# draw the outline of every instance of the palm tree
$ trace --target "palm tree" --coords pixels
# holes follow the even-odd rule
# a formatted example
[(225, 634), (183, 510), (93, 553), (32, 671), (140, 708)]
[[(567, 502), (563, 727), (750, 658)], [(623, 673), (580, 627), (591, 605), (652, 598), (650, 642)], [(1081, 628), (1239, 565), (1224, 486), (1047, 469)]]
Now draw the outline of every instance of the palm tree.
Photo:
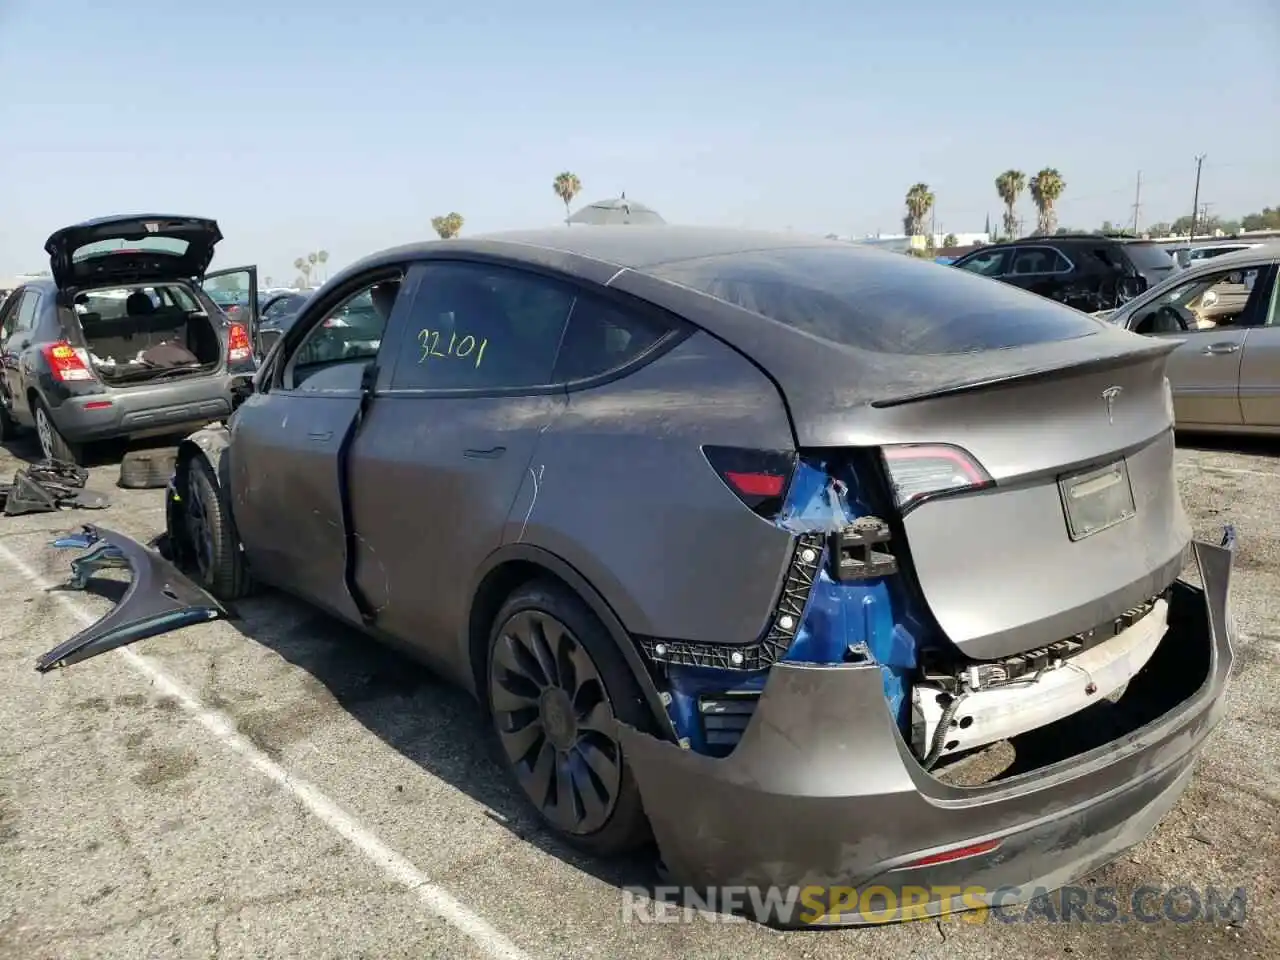
[(327, 279), (327, 267), (326, 265), (329, 258), (329, 254), (327, 250), (320, 250), (317, 254), (317, 259), (323, 270), (324, 278)]
[(1059, 171), (1054, 168), (1045, 168), (1031, 178), (1029, 189), (1038, 211), (1037, 234), (1042, 235), (1054, 234), (1056, 227), (1056, 216), (1055, 205), (1065, 188), (1066, 184)]
[(303, 282), (297, 286), (301, 287), (310, 287), (310, 280), (311, 266), (307, 258), (300, 257), (295, 260), (294, 265), (298, 271)]
[(1003, 218), (1004, 235), (1006, 239), (1015, 239), (1018, 233), (1018, 221), (1015, 211), (1016, 204), (1026, 185), (1026, 177), (1024, 173), (1015, 169), (1008, 169), (995, 179), (995, 186), (1000, 198), (1005, 205), (1005, 212)]
[(566, 211), (566, 225), (569, 225), (569, 211), (571, 202), (580, 193), (582, 186), (580, 179), (574, 173), (565, 171), (557, 175), (553, 182), (553, 190), (563, 203)]
[(441, 239), (452, 239), (459, 234), (464, 224), (464, 217), (455, 211), (445, 215), (432, 217), (431, 224)]
[[(307, 254), (307, 258), (310, 268), (308, 272), (309, 277), (315, 270), (318, 261), (318, 254), (314, 251)], [(319, 280), (317, 276), (317, 283)]]
[(908, 236), (913, 237), (922, 235), (925, 231), (925, 222), (934, 203), (935, 198), (926, 183), (916, 183), (907, 192), (905, 199), (907, 213), (904, 219), (904, 228)]

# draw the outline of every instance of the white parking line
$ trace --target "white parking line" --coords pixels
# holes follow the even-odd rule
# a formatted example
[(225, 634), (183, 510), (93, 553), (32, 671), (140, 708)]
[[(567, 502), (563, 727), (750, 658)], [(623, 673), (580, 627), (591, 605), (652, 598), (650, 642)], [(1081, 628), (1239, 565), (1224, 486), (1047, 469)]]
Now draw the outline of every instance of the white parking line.
[[(414, 864), (381, 841), (376, 835), (309, 782), (294, 777), (237, 731), (234, 722), (224, 714), (211, 708), (143, 656), (126, 647), (115, 651), (131, 669), (151, 682), (158, 691), (173, 698), (216, 739), (304, 805), (318, 819), (349, 842), (393, 880), (414, 892), (429, 912), (460, 930), (479, 946), (487, 956), (504, 960), (530, 960), (529, 956), (494, 927), (424, 875)], [(0, 542), (0, 557), (32, 584), (46, 591), (56, 586), (20, 558), (6, 545)], [(54, 596), (86, 627), (100, 619), (68, 594), (55, 592)]]

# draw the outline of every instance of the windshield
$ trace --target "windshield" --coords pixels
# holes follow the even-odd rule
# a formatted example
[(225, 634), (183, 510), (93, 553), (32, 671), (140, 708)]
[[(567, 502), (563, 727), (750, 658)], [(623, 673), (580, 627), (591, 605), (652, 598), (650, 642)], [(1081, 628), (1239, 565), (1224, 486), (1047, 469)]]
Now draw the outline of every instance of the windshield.
[(847, 247), (796, 247), (746, 252), (667, 263), (650, 269), (654, 276), (686, 286), (827, 341), (873, 352), (918, 355), (948, 355), (1068, 340), (1098, 333), (1099, 324), (1088, 316), (1013, 287), (952, 267), (945, 267), (897, 254)]

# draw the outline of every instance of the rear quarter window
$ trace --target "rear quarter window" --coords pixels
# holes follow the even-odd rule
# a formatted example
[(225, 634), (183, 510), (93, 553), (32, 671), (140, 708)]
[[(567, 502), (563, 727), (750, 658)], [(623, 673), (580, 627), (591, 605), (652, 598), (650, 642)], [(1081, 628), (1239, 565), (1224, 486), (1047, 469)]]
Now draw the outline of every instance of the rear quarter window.
[(758, 251), (663, 264), (649, 271), (658, 278), (683, 285), (823, 340), (871, 352), (916, 355), (959, 354), (1069, 340), (1097, 333), (1101, 325), (1086, 315), (995, 280), (898, 254), (847, 247), (800, 247)]
[(1128, 258), (1138, 270), (1170, 270), (1174, 268), (1175, 261), (1168, 251), (1156, 244), (1128, 244), (1123, 247), (1124, 252)]

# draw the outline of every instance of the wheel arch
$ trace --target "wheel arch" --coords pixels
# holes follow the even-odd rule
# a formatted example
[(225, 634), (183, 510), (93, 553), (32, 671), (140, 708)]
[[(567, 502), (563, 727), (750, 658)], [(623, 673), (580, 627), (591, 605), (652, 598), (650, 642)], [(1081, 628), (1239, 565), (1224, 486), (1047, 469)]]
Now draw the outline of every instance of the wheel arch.
[(529, 544), (507, 544), (491, 554), (479, 572), (471, 594), (472, 600), (462, 639), (462, 662), (469, 664), (472, 690), (483, 709), (487, 710), (485, 690), (489, 635), (493, 621), (503, 603), (518, 587), (537, 579), (548, 578), (558, 581), (584, 601), (605, 627), (624, 658), (643, 694), (653, 716), (655, 726), (662, 737), (674, 741), (676, 736), (665, 706), (638, 648), (610, 604), (583, 574), (562, 558), (543, 548)]
[[(185, 529), (179, 517), (181, 499), (186, 496), (190, 464), (196, 458), (202, 458), (208, 462), (223, 489), (229, 491), (229, 460), (226, 454), (230, 447), (230, 432), (224, 424), (216, 423), (202, 428), (185, 437), (178, 445), (171, 490), (166, 493), (166, 524), (169, 537), (175, 548), (184, 548)], [(234, 525), (234, 497), (227, 497), (227, 505), (232, 508), (232, 517)]]

